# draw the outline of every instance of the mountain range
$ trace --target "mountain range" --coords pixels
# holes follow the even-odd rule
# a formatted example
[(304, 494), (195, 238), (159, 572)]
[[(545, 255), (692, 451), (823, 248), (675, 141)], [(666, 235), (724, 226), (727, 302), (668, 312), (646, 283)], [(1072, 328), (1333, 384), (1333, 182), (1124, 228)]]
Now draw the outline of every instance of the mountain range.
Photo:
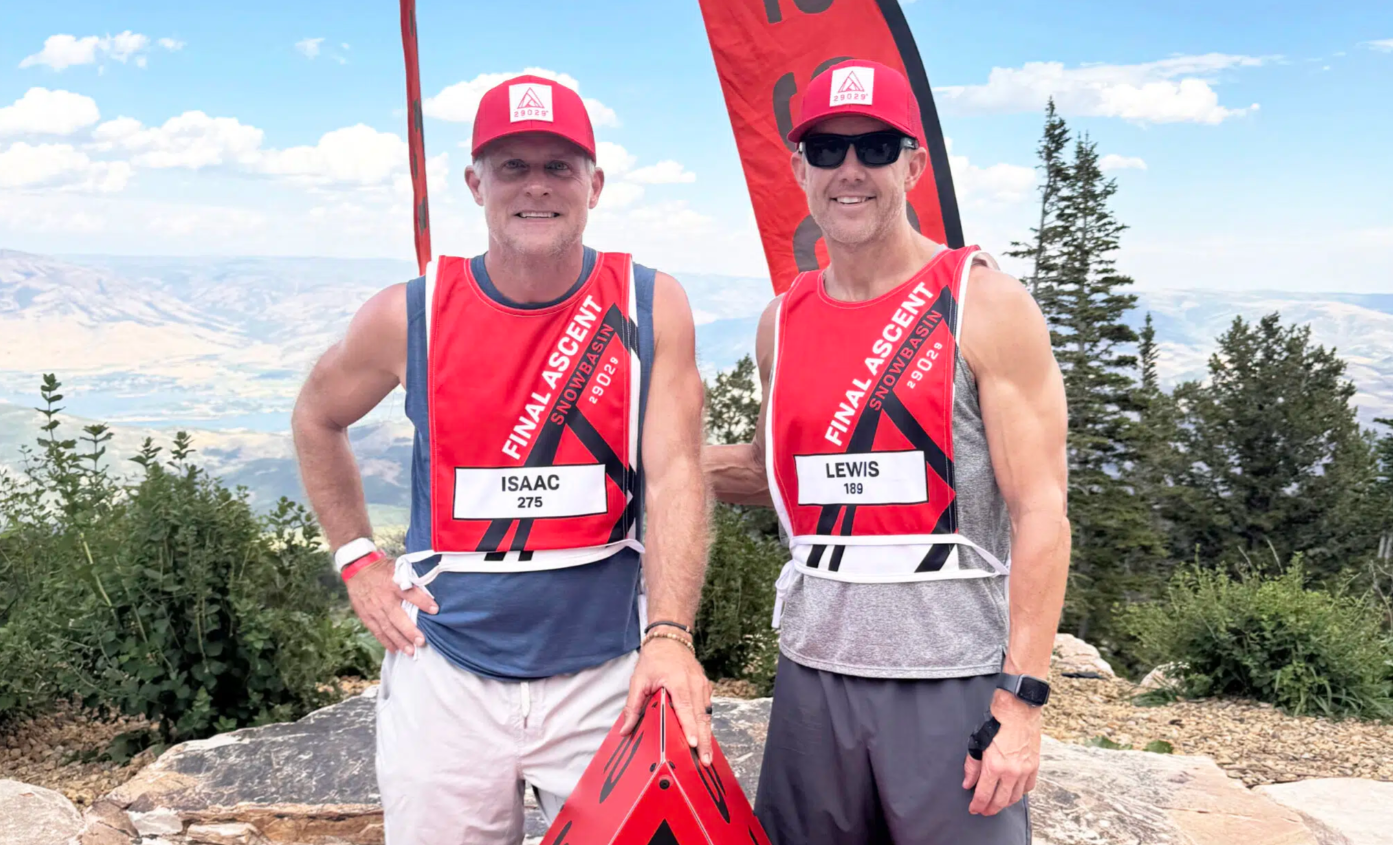
[[(281, 496), (301, 497), (288, 430), (289, 413), (299, 386), (317, 356), (341, 335), (356, 308), (382, 286), (416, 276), (414, 265), (406, 261), (285, 258), (43, 256), (0, 249), (0, 464), (14, 465), (37, 433), (40, 374), (51, 371), (64, 383), (65, 406), (75, 421), (101, 420), (114, 426), (113, 454), (129, 458), (146, 436), (167, 444), (178, 428), (190, 431), (203, 464), (232, 483), (245, 485), (258, 506), (267, 506)], [(1139, 304), (1128, 318), (1139, 327), (1148, 311), (1157, 325), (1163, 383), (1203, 377), (1216, 338), (1238, 315), (1250, 320), (1277, 310), (1286, 322), (1310, 323), (1315, 341), (1335, 348), (1347, 362), (1362, 422), (1393, 415), (1393, 295), (1231, 291), (1138, 289)], [(707, 378), (752, 351), (757, 319), (770, 294), (767, 279), (676, 273), (690, 299), (697, 324), (699, 362)], [(407, 501), (411, 434), (398, 391), (350, 432), (377, 522), (401, 523)]]

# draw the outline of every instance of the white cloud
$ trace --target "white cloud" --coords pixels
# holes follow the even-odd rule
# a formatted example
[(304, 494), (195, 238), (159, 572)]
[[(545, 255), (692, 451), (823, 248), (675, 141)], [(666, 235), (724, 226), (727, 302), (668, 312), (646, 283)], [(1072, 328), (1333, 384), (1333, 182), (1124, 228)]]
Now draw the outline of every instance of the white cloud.
[(945, 138), (945, 144), (949, 152), (949, 160), (955, 192), (960, 203), (967, 205), (981, 205), (987, 203), (1017, 203), (1024, 199), (1036, 183), (1036, 172), (1031, 168), (1005, 163), (994, 164), (984, 168), (971, 163), (966, 156), (952, 154), (952, 138)]
[[(264, 131), (233, 118), (212, 117), (201, 111), (190, 111), (166, 121), (162, 126), (147, 127), (134, 118), (121, 117), (102, 123), (93, 131), (89, 149), (96, 152), (124, 151), (130, 155), (130, 162), (140, 167), (198, 169), (227, 166), (245, 173), (279, 177), (297, 185), (319, 188), (335, 186), (393, 187), (396, 179), (408, 170), (408, 147), (400, 136), (361, 124), (326, 132), (316, 144), (279, 149), (263, 147)], [(448, 153), (428, 159), (428, 179), (444, 182), (448, 172), (433, 173), (441, 167), (448, 168)], [(410, 196), (408, 177), (405, 197)]]
[(645, 194), (644, 185), (687, 183), (695, 182), (696, 176), (678, 162), (669, 159), (635, 169), (637, 157), (618, 144), (606, 141), (597, 142), (597, 163), (606, 174), (606, 184), (601, 200), (601, 206), (608, 210), (634, 206)]
[(97, 122), (100, 117), (98, 107), (92, 98), (62, 90), (51, 90), (34, 86), (12, 105), (0, 108), (0, 136), (20, 134), (39, 134), (68, 135)]
[(263, 229), (267, 223), (265, 216), (257, 211), (245, 208), (212, 206), (188, 206), (153, 216), (148, 220), (147, 227), (153, 233), (181, 238), (196, 234), (214, 235), (220, 238), (245, 236)]
[[(483, 73), (470, 80), (458, 82), (443, 89), (436, 95), (424, 98), (423, 107), (425, 115), (442, 120), (465, 123), (472, 123), (480, 101), (485, 92), (506, 80), (522, 74), (529, 74), (552, 80), (578, 92), (580, 88), (579, 82), (570, 75), (542, 68), (525, 68), (521, 73)], [(615, 112), (596, 99), (582, 98), (594, 126), (619, 126), (619, 121)]]
[(1388, 39), (1374, 40), (1362, 42), (1362, 45), (1381, 52), (1393, 52), (1393, 38)]
[(1099, 160), (1099, 169), (1105, 172), (1113, 170), (1126, 169), (1134, 169), (1147, 170), (1147, 163), (1139, 157), (1127, 157), (1116, 154), (1106, 154)]
[(111, 57), (115, 60), (123, 63), (136, 54), (145, 50), (150, 45), (150, 39), (144, 35), (126, 31), (109, 39), (109, 45), (107, 49)]
[(295, 43), (294, 48), (308, 58), (313, 59), (319, 55), (320, 51), (320, 44), (325, 40), (322, 36), (318, 38), (307, 38)]
[(0, 152), (0, 188), (33, 188), (38, 187), (93, 191), (106, 193), (120, 191), (125, 187), (132, 173), (129, 163), (95, 161), (68, 144), (51, 144), (31, 145), (24, 142), (16, 142), (7, 149)]
[(79, 38), (69, 34), (58, 34), (48, 37), (41, 52), (25, 57), (19, 64), (20, 69), (42, 64), (59, 71), (71, 66), (97, 63), (101, 57), (108, 57), (123, 64), (135, 57), (138, 66), (144, 67), (144, 56), (137, 56), (148, 49), (150, 40), (148, 36), (127, 30), (115, 36), (87, 36)]
[(234, 118), (213, 118), (201, 111), (190, 111), (168, 120), (160, 127), (144, 127), (139, 121), (124, 117), (103, 123), (94, 130), (95, 149), (121, 148), (134, 154), (131, 160), (137, 165), (154, 168), (184, 168), (196, 170), (205, 167), (250, 160), (257, 154), (264, 133), (258, 128), (243, 124)]
[(612, 142), (600, 141), (596, 146), (597, 165), (603, 169), (607, 178), (611, 179), (621, 177), (632, 169), (638, 159), (620, 145)]
[(628, 181), (643, 184), (664, 184), (687, 183), (695, 182), (696, 177), (694, 173), (685, 170), (684, 166), (675, 160), (663, 160), (656, 164), (643, 167), (629, 173), (626, 177)]
[(1197, 56), (1179, 56), (1153, 62), (1131, 65), (1092, 64), (1069, 69), (1059, 62), (1030, 62), (1019, 68), (993, 68), (985, 85), (939, 87), (935, 92), (943, 109), (960, 114), (983, 114), (1039, 111), (1051, 96), (1062, 113), (1072, 115), (1114, 117), (1145, 123), (1191, 122), (1212, 124), (1259, 109), (1256, 103), (1243, 108), (1230, 108), (1219, 105), (1217, 92), (1212, 87), (1220, 70), (1261, 66), (1268, 59), (1215, 53)]
[(163, 48), (170, 51), (177, 51), (182, 49), (186, 44), (182, 41), (177, 39), (165, 37), (159, 39), (157, 43)]
[(327, 132), (315, 146), (301, 146), (280, 150), (268, 150), (254, 157), (251, 166), (258, 172), (289, 177), (293, 181), (303, 184), (342, 184), (375, 185), (389, 182), (394, 174), (408, 167), (408, 145), (399, 135), (379, 131), (362, 124)]
[(602, 191), (600, 202), (597, 208), (608, 210), (631, 207), (645, 196), (645, 190), (642, 185), (619, 180), (607, 181)]

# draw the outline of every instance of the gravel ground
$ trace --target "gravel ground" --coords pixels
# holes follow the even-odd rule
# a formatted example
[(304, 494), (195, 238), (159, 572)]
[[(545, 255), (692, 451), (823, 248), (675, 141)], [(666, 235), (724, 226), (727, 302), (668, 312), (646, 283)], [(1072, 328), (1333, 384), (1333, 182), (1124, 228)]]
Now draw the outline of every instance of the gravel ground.
[[(1050, 677), (1054, 696), (1045, 711), (1045, 733), (1062, 741), (1083, 742), (1100, 737), (1138, 749), (1155, 740), (1169, 741), (1176, 753), (1210, 756), (1231, 775), (1251, 786), (1320, 777), (1356, 777), (1393, 781), (1393, 724), (1290, 717), (1267, 705), (1239, 700), (1206, 700), (1143, 708), (1130, 701), (1139, 688), (1125, 680), (1068, 678), (1056, 672)], [(81, 762), (82, 752), (101, 752), (116, 735), (146, 726), (143, 721), (125, 718), (101, 719), (76, 707), (65, 707), (38, 719), (12, 727), (0, 735), (0, 779), (13, 779), (60, 791), (81, 808), (134, 775), (154, 757), (146, 751), (122, 767), (110, 762)], [(755, 688), (747, 682), (723, 681), (714, 684), (717, 696), (752, 697)], [(371, 682), (349, 677), (339, 684), (344, 697), (362, 692)]]
[(1050, 678), (1053, 694), (1044, 716), (1044, 733), (1061, 741), (1084, 742), (1100, 736), (1139, 749), (1158, 739), (1171, 743), (1174, 753), (1209, 756), (1232, 776), (1251, 786), (1322, 777), (1354, 777), (1393, 781), (1393, 724), (1288, 716), (1269, 705), (1238, 699), (1209, 699), (1149, 707), (1134, 705), (1130, 699), (1141, 690), (1126, 680), (1067, 678), (1055, 672)]

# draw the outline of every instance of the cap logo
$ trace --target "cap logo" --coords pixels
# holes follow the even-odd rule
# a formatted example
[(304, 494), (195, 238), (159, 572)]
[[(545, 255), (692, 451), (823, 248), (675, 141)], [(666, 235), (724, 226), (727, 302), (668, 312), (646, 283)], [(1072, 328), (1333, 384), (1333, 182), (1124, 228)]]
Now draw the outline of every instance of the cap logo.
[(874, 78), (875, 70), (869, 67), (850, 67), (832, 70), (830, 106), (859, 105), (871, 105), (873, 101)]
[(523, 83), (509, 85), (510, 115), (510, 122), (531, 121), (553, 122), (553, 90), (551, 85), (538, 83)]

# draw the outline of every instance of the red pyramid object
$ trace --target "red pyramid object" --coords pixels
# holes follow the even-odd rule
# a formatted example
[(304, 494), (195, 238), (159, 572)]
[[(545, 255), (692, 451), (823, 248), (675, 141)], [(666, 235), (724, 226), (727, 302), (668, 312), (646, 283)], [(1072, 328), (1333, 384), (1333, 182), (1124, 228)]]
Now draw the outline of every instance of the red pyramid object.
[(615, 724), (542, 841), (542, 845), (770, 845), (723, 753), (713, 739), (713, 760), (709, 766), (701, 765), (695, 749), (689, 747), (666, 690), (661, 690), (647, 701), (637, 726), (627, 737), (619, 734), (623, 719)]

